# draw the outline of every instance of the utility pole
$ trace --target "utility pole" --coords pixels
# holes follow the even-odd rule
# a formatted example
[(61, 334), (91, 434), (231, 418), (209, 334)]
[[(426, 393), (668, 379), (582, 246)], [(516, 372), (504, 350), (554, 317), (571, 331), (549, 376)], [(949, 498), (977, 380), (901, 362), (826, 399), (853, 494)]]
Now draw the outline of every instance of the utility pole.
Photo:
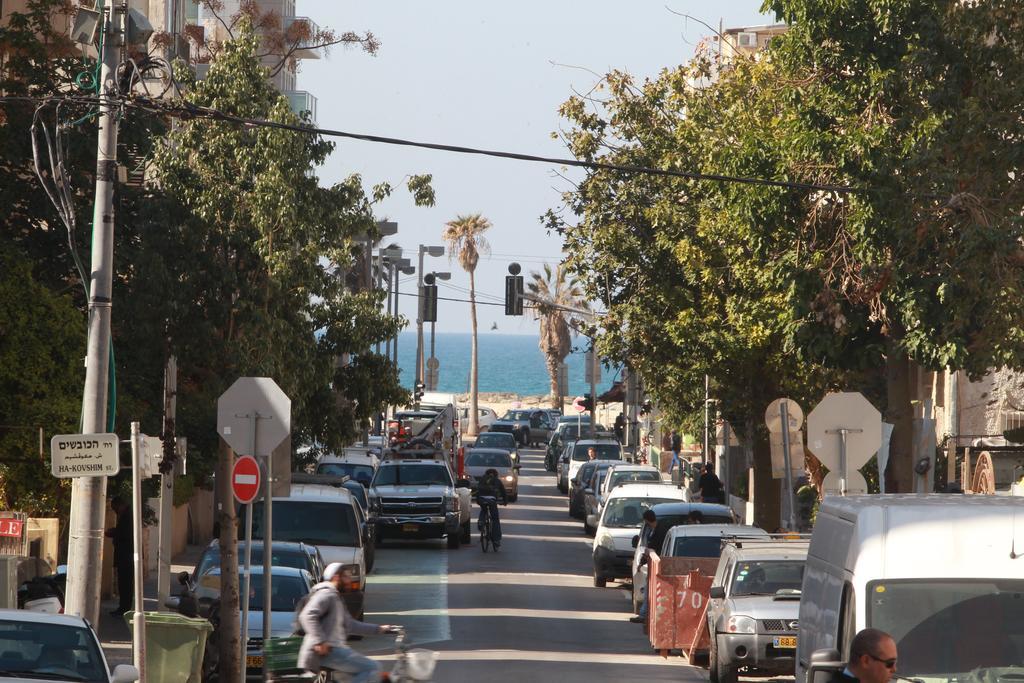
[[(165, 472), (166, 465), (162, 464), (160, 476), (160, 498), (157, 593), (158, 593), (158, 609), (162, 609), (170, 595), (170, 572), (172, 545), (172, 529), (174, 486), (175, 476), (177, 472), (177, 460), (174, 458), (175, 467)], [(177, 367), (176, 356), (170, 355), (165, 368), (164, 425), (162, 436), (163, 444), (163, 459), (165, 463), (171, 461), (177, 450), (176, 433), (176, 397)]]
[[(85, 383), (82, 406), (82, 433), (101, 433), (107, 431), (108, 378), (111, 340), (110, 333), (112, 294), (114, 218), (113, 195), (117, 172), (116, 154), (117, 142), (117, 108), (115, 74), (119, 62), (121, 31), (116, 29), (114, 8), (103, 11), (101, 6), (101, 74), (97, 89), (99, 101), (97, 161), (88, 314), (88, 336)], [(69, 561), (65, 609), (66, 613), (83, 617), (95, 626), (99, 624), (100, 599), (107, 479), (100, 477), (75, 477), (72, 488), (68, 553)]]

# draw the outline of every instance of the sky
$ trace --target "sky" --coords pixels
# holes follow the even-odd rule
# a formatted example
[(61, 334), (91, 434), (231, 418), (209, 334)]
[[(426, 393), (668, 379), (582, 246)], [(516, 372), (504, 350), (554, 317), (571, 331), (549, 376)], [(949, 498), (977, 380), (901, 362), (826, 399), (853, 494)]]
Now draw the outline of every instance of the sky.
[[(355, 49), (333, 48), (326, 57), (301, 63), (297, 87), (318, 97), (317, 123), (324, 128), (413, 140), (565, 158), (570, 156), (563, 143), (551, 136), (564, 126), (557, 107), (575, 92), (586, 92), (610, 69), (625, 70), (638, 79), (655, 77), (661, 69), (685, 62), (709, 29), (679, 13), (725, 28), (771, 23), (771, 17), (759, 15), (760, 0), (630, 0), (518, 0), (514, 2), (483, 2), (479, 0), (299, 0), (296, 12), (337, 31), (372, 31), (382, 43), (377, 56)], [(482, 301), (502, 302), (508, 263), (519, 262), (525, 276), (561, 259), (561, 238), (547, 234), (539, 219), (546, 210), (559, 207), (568, 183), (561, 175), (579, 179), (581, 173), (548, 165), (337, 139), (337, 148), (318, 174), (325, 185), (359, 173), (368, 192), (375, 183), (388, 181), (397, 191), (374, 208), (378, 219), (397, 221), (400, 230), (395, 238), (415, 266), (419, 245), (440, 245), (443, 224), (459, 215), (481, 213), (494, 224), (486, 234), (492, 253), (480, 261), (476, 275), (479, 327), (485, 333), (496, 323), (500, 334), (537, 334), (538, 324), (531, 316), (505, 317), (503, 305), (482, 305)], [(457, 262), (426, 256), (426, 270), (451, 271), (452, 278), (439, 289), (439, 296), (465, 300), (470, 280)], [(465, 332), (471, 329), (467, 302), (439, 301), (438, 331)], [(432, 174), (437, 203), (431, 208), (416, 207), (403, 182), (413, 174)], [(417, 317), (414, 297), (400, 297), (400, 312), (412, 321)], [(401, 281), (400, 292), (415, 295), (416, 279), (409, 275)]]

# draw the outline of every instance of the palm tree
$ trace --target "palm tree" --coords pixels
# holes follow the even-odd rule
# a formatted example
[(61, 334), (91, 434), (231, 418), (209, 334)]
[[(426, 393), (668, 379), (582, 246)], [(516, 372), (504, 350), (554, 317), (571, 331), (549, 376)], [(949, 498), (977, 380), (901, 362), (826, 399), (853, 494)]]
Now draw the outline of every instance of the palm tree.
[(459, 215), (453, 220), (446, 223), (441, 237), (448, 243), (449, 258), (457, 259), (462, 268), (470, 275), (470, 299), (472, 335), (471, 342), (470, 394), (469, 425), (467, 429), (468, 436), (475, 436), (479, 433), (478, 416), (478, 363), (477, 322), (475, 292), (475, 272), (481, 253), (489, 253), (489, 246), (482, 234), (492, 226), (491, 222), (480, 214)]
[(537, 315), (540, 321), (540, 336), (539, 347), (545, 357), (551, 383), (551, 397), (553, 407), (562, 410), (564, 398), (560, 390), (559, 371), (561, 365), (571, 350), (571, 333), (575, 322), (573, 314), (565, 309), (578, 309), (584, 307), (582, 291), (563, 266), (559, 265), (553, 271), (550, 265), (544, 264), (543, 273), (535, 271), (531, 273), (531, 280), (527, 285), (528, 292), (534, 296)]

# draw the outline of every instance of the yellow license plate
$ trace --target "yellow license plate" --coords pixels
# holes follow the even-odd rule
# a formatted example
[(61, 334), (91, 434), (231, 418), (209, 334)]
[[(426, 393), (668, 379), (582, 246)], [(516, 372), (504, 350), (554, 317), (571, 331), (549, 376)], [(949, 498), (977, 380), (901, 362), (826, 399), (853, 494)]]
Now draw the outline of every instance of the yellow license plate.
[(410, 532), (415, 532), (419, 530), (419, 525), (414, 523), (406, 523), (402, 525), (403, 531)]
[(262, 668), (264, 664), (264, 660), (263, 656), (246, 656), (246, 668)]
[(773, 645), (775, 648), (788, 649), (795, 649), (797, 646), (797, 638), (791, 636), (787, 637), (773, 637)]

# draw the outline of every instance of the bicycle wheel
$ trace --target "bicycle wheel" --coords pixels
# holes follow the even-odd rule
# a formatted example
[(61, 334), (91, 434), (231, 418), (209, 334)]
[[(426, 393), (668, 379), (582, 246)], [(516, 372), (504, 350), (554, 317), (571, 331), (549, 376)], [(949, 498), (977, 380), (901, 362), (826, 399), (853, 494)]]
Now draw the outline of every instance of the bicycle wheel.
[(485, 554), (488, 550), (488, 544), (490, 540), (491, 520), (489, 511), (485, 511), (483, 524), (479, 535), (482, 550)]

